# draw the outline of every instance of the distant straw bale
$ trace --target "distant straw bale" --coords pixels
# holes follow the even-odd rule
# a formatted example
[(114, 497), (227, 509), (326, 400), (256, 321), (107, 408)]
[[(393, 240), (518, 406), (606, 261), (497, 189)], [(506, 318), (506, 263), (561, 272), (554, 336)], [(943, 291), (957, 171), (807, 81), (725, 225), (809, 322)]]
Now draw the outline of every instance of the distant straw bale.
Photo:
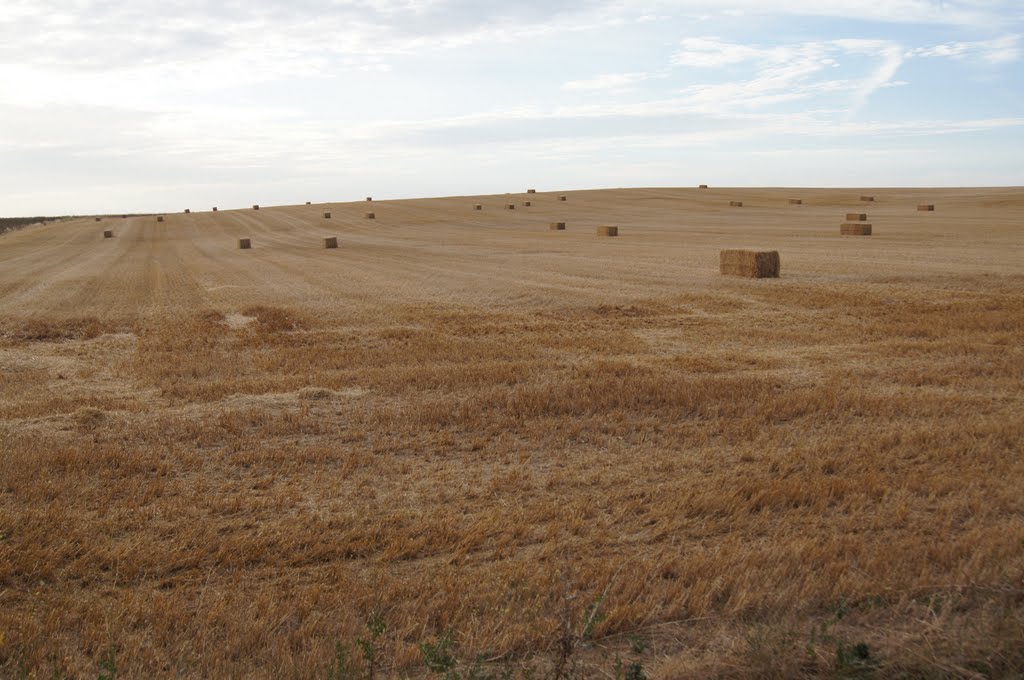
[(103, 237), (106, 238), (113, 238), (113, 231), (111, 230), (105, 230), (103, 233)]
[(934, 204), (918, 204), (917, 207), (917, 211), (925, 211), (930, 212), (935, 210)]
[(867, 213), (847, 213), (845, 217), (846, 221), (850, 222), (859, 221), (866, 221), (867, 217)]
[(597, 235), (601, 236), (614, 237), (618, 236), (618, 226), (599, 226), (597, 230)]
[(706, 184), (700, 184), (698, 188), (701, 189), (708, 189), (708, 185)]
[(95, 217), (95, 222), (100, 222), (101, 220), (101, 218), (99, 217)]
[(213, 212), (217, 212), (218, 211), (218, 207), (215, 206), (211, 208)]
[(337, 249), (338, 245), (337, 237), (323, 237), (323, 247), (326, 249)]
[(367, 219), (375, 219), (375, 213), (373, 212), (366, 212), (364, 216)]
[(728, 249), (720, 251), (720, 274), (752, 278), (777, 278), (780, 273), (780, 259), (778, 251), (759, 251), (740, 249)]
[(253, 210), (259, 210), (260, 208), (261, 207), (257, 204), (255, 204), (252, 206)]
[(478, 211), (482, 211), (483, 207), (482, 204), (475, 204), (474, 206), (474, 210)]
[(325, 219), (330, 219), (331, 217), (331, 212), (325, 212), (324, 211), (323, 216)]
[(565, 195), (560, 195), (558, 198), (558, 200), (563, 202), (567, 201), (567, 196)]
[(305, 205), (311, 205), (311, 202), (306, 200)]
[(526, 201), (523, 203), (524, 207), (530, 207), (532, 206), (532, 202), (530, 201)]
[(743, 206), (743, 202), (741, 201), (730, 201), (730, 206), (733, 207), (741, 207)]
[(527, 190), (528, 195), (529, 194), (534, 194), (536, 193), (536, 189), (531, 189), (533, 188)]
[(164, 216), (158, 216), (157, 218), (157, 222), (164, 222)]
[(248, 238), (239, 238), (238, 245), (239, 249), (251, 249), (251, 240)]
[(514, 210), (515, 208), (515, 204), (511, 203), (507, 204), (506, 205), (506, 209), (509, 210)]
[(550, 230), (566, 230), (566, 222), (552, 222), (548, 225)]
[(365, 200), (368, 202), (372, 202), (372, 200), (373, 200), (371, 196), (367, 196)]
[(789, 199), (789, 201), (788, 201), (790, 205), (802, 205), (803, 202), (802, 199)]
[(865, 222), (850, 222), (841, 224), (840, 229), (840, 235), (847, 235), (870, 236), (872, 233), (872, 225)]
[(184, 211), (185, 214), (190, 214), (190, 209), (186, 208)]
[(860, 200), (866, 202), (872, 202), (875, 200), (873, 196), (860, 196)]

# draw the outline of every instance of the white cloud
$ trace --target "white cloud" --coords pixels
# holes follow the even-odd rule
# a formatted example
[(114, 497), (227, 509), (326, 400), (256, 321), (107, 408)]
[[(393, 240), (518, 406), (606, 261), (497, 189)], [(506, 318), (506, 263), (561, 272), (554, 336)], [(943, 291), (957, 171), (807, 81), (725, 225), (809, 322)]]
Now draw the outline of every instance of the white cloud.
[(563, 84), (560, 89), (564, 91), (625, 91), (635, 84), (658, 76), (648, 73), (640, 72), (638, 73), (625, 73), (603, 74), (587, 79), (569, 81)]
[(925, 57), (939, 57), (959, 59), (977, 59), (993, 64), (1003, 64), (1017, 61), (1022, 58), (1021, 35), (1008, 35), (987, 41), (965, 42), (951, 42), (924, 48), (919, 48), (910, 52), (910, 56)]

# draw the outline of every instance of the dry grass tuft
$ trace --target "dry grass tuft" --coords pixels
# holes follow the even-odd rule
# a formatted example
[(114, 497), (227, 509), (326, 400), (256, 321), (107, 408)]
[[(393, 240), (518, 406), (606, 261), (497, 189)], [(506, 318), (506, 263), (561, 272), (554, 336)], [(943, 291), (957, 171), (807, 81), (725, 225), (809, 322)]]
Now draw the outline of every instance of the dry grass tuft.
[(93, 407), (84, 407), (75, 411), (73, 415), (73, 419), (78, 429), (87, 431), (91, 431), (100, 427), (106, 420), (106, 414), (103, 410)]

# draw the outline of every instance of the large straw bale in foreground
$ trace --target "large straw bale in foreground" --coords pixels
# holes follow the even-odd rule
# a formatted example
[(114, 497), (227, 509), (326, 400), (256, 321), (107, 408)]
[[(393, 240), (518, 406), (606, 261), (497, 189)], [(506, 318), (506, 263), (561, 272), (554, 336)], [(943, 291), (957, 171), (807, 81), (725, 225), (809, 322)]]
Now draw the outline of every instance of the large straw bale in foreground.
[(727, 249), (720, 252), (720, 268), (721, 274), (726, 275), (754, 278), (777, 278), (780, 273), (780, 259), (778, 251), (760, 251), (741, 249)]
[(857, 235), (866, 236), (872, 234), (872, 225), (864, 222), (852, 222), (841, 224), (840, 231), (840, 235)]

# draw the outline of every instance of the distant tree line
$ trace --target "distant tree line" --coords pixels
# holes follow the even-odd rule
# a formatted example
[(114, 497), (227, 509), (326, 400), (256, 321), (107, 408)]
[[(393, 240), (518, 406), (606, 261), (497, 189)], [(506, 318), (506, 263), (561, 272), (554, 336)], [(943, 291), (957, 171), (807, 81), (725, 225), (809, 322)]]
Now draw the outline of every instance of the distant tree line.
[(0, 218), (0, 234), (10, 231), (15, 230), (28, 225), (45, 221), (50, 221), (63, 218), (55, 217), (49, 217), (38, 216), (34, 217), (22, 217)]

